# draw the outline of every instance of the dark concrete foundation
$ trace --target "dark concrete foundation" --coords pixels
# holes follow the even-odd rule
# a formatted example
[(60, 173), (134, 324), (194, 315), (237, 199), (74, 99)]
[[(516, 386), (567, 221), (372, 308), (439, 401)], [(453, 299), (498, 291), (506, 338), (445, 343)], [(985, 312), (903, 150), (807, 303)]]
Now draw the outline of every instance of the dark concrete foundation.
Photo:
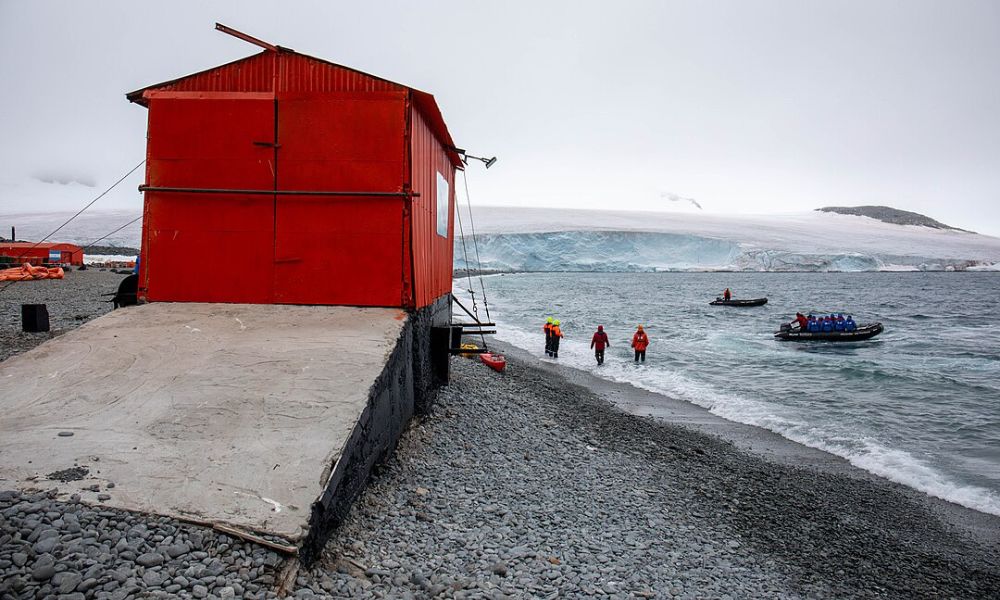
[(451, 319), (451, 296), (447, 295), (440, 298), (433, 304), (411, 314), (410, 321), (413, 331), (412, 345), (415, 395), (414, 400), (414, 410), (416, 414), (425, 414), (431, 407), (434, 390), (448, 382), (448, 363), (449, 355), (446, 348), (435, 342), (434, 329), (449, 326)]
[(410, 313), (396, 346), (370, 391), (368, 403), (350, 436), (339, 459), (332, 469), (323, 495), (312, 507), (309, 532), (300, 550), (300, 559), (307, 565), (318, 558), (329, 536), (345, 519), (353, 502), (363, 490), (374, 468), (389, 457), (411, 417), (427, 413), (431, 408), (436, 389), (447, 382), (447, 355), (443, 358), (445, 367), (442, 373), (440, 356), (432, 341), (432, 330), (447, 325), (451, 316), (450, 296), (445, 296), (429, 306)]

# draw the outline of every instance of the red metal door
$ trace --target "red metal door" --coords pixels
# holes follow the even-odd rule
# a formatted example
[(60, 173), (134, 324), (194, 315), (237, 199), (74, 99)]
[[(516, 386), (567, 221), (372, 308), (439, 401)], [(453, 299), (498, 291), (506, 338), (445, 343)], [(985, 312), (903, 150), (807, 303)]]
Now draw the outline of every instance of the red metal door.
[(367, 306), (401, 306), (403, 294), (404, 240), (403, 197), (365, 196), (365, 192), (402, 192), (405, 172), (405, 93), (286, 93), (278, 96), (278, 187), (282, 190), (359, 192), (357, 196), (312, 196), (280, 195), (276, 199), (274, 289), (276, 302), (303, 304), (337, 304)]
[[(274, 195), (156, 192), (146, 192), (146, 209), (143, 245), (142, 282), (147, 300), (253, 303), (273, 303)], [(159, 92), (150, 94), (147, 181), (153, 187), (255, 190), (273, 190), (275, 183), (274, 145), (274, 99), (270, 94), (220, 93), (213, 94)]]

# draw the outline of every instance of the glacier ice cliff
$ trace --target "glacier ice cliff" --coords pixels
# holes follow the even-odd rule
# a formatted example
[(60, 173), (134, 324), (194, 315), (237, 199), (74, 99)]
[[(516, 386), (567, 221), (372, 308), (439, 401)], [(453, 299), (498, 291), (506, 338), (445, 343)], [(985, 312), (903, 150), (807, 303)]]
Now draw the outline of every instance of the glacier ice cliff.
[[(923, 271), (991, 269), (1000, 262), (1000, 239), (973, 233), (885, 223), (870, 218), (825, 213), (743, 216), (510, 208), (485, 207), (475, 211), (479, 232), (475, 241), (483, 269), (493, 271), (577, 271), (622, 272), (728, 270), (755, 271)], [(478, 268), (473, 240), (456, 238), (455, 265), (457, 269)]]

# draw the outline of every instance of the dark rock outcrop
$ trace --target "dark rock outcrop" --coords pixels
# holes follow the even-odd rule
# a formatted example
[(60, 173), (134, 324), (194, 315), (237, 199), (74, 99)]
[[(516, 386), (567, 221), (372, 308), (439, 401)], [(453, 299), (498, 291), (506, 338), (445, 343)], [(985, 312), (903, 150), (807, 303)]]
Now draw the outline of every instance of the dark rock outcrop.
[(875, 206), (868, 205), (852, 207), (823, 207), (815, 210), (819, 211), (850, 215), (863, 216), (889, 223), (903, 225), (914, 225), (938, 229), (965, 231), (942, 223), (924, 215), (917, 213), (884, 206)]

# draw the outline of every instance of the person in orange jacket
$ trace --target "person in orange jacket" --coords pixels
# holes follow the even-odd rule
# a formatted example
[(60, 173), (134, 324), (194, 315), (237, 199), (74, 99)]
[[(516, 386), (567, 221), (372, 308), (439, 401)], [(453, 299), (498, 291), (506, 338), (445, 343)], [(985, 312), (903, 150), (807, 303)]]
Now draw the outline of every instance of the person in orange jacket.
[(547, 356), (551, 356), (552, 335), (551, 332), (553, 325), (553, 317), (547, 317), (546, 323), (543, 328), (545, 335), (545, 352)]
[(723, 299), (727, 302), (731, 300), (731, 292), (729, 288), (728, 287), (724, 290), (723, 295)]
[(649, 346), (650, 341), (641, 324), (637, 326), (637, 330), (633, 337), (631, 345), (635, 352), (635, 362), (645, 361), (646, 348)]
[(610, 342), (607, 334), (604, 330), (603, 325), (598, 325), (597, 331), (595, 333), (592, 338), (591, 348), (595, 350), (595, 357), (598, 365), (602, 365), (604, 361), (605, 348), (610, 346)]
[(551, 332), (551, 356), (558, 359), (558, 355), (560, 340), (563, 336), (560, 326), (560, 320), (555, 320)]

